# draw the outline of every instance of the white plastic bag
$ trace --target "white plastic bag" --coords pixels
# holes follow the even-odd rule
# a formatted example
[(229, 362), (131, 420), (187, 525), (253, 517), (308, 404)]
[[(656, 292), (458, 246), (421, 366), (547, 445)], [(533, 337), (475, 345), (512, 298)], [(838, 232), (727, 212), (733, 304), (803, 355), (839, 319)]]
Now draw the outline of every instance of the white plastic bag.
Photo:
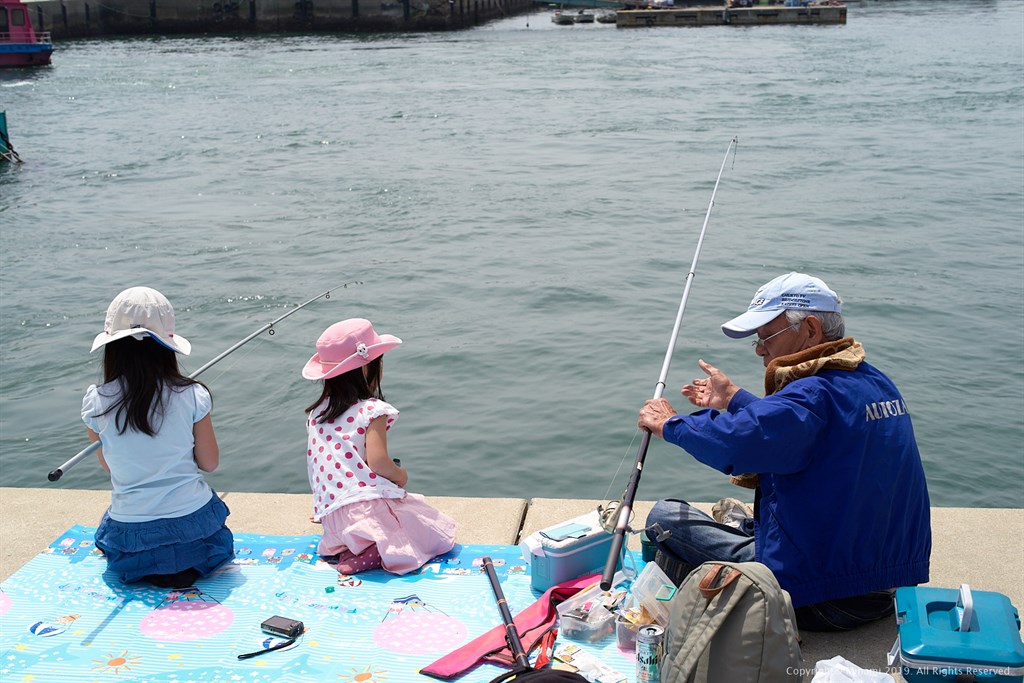
[(894, 678), (887, 673), (863, 669), (838, 655), (829, 660), (819, 660), (815, 665), (815, 675), (810, 683), (895, 683)]

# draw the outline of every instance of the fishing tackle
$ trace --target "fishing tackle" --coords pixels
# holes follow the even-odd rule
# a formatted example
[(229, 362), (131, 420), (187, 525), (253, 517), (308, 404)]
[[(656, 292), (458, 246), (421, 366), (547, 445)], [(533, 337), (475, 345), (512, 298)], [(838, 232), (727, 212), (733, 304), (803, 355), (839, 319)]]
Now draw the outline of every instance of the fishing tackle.
[[(614, 501), (605, 506), (599, 506), (598, 511), (606, 530), (614, 535), (600, 583), (601, 589), (606, 591), (611, 589), (616, 568), (624, 549), (624, 540), (632, 514), (632, 508), (651, 437), (651, 431), (644, 429), (630, 478), (621, 501)], [(715, 196), (730, 153), (738, 142), (735, 136), (730, 142), (717, 177), (690, 267), (658, 381), (652, 399), (661, 399), (671, 361), (705, 234), (714, 204)], [(613, 516), (616, 518), (614, 528), (610, 528)]]
[(485, 555), (482, 559), (483, 566), (488, 578), (506, 631), (505, 638), (514, 659), (514, 666), (511, 671), (504, 673), (493, 679), (490, 683), (497, 683), (514, 677), (518, 675), (532, 670), (526, 653), (518, 633), (495, 570), (491, 557)]
[[(329, 299), (331, 292), (339, 288), (347, 288), (349, 284), (362, 284), (357, 282), (353, 282), (335, 286), (317, 295), (292, 309), (269, 323), (264, 325), (208, 362), (187, 377), (194, 378), (251, 340), (264, 332), (269, 330), (268, 334), (273, 336), (274, 332), (273, 326), (311, 303), (321, 298)], [(48, 481), (57, 481), (68, 471), (89, 455), (101, 447), (101, 442), (97, 440), (82, 450), (58, 468), (48, 473)]]

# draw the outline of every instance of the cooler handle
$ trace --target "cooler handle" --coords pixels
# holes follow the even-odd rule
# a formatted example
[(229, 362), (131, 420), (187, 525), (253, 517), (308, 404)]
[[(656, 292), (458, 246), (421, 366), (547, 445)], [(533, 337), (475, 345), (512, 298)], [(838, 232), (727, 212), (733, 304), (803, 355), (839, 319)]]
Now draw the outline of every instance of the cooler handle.
[(969, 584), (960, 584), (959, 595), (957, 602), (956, 608), (959, 619), (959, 626), (957, 630), (961, 632), (970, 632), (973, 618), (973, 599)]
[(887, 655), (887, 665), (893, 668), (898, 660), (901, 647), (901, 642), (900, 637), (898, 634), (893, 645)]

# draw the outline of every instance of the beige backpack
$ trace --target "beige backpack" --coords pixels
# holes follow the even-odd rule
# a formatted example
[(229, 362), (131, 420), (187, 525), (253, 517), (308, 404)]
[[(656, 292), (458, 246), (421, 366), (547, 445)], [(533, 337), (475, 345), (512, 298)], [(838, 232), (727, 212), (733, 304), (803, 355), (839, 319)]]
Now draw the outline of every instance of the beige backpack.
[(660, 683), (788, 683), (801, 681), (802, 660), (794, 612), (789, 594), (780, 587), (771, 571), (761, 563), (708, 562), (695, 569), (685, 580), (671, 601), (669, 623), (666, 629)]

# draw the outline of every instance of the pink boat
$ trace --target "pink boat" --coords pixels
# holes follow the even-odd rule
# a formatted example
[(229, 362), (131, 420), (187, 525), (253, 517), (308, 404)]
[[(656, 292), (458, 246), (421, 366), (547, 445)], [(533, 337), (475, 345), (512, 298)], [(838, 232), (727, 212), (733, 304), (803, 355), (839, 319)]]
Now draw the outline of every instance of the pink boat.
[(18, 67), (50, 64), (53, 48), (49, 32), (37, 33), (33, 28), (29, 12), (21, 0), (0, 0), (0, 67)]

